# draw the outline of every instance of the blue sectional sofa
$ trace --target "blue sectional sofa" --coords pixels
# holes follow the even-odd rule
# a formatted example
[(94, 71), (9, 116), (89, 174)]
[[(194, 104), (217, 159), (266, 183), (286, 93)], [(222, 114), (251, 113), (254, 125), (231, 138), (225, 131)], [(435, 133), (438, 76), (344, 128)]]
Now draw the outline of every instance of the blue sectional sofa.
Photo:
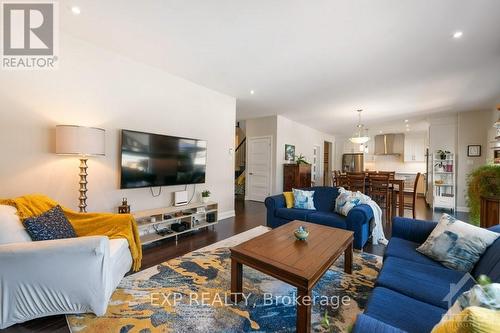
[[(468, 278), (468, 273), (459, 272), (448, 268), (416, 251), (417, 247), (424, 242), (438, 223), (434, 222), (395, 217), (393, 221), (392, 236), (386, 250), (382, 269), (378, 277), (375, 288), (369, 300), (364, 313), (358, 316), (353, 333), (399, 333), (404, 332), (413, 333), (430, 332), (435, 325), (439, 322), (448, 309), (448, 301), (444, 301), (447, 296), (451, 305), (461, 293), (470, 289), (474, 284), (474, 280)], [(470, 274), (475, 278), (482, 274), (489, 276), (495, 282), (500, 282), (500, 237), (485, 252)], [(495, 232), (500, 232), (500, 224), (489, 229)], [(450, 293), (450, 284), (456, 284), (455, 291)]]
[(303, 189), (304, 190), (314, 191), (314, 202), (316, 210), (310, 210), (290, 208), (286, 208), (285, 199), (282, 194), (273, 196), (266, 198), (265, 203), (267, 210), (267, 227), (275, 228), (294, 220), (299, 220), (354, 231), (354, 241), (353, 246), (358, 249), (363, 248), (370, 235), (370, 222), (373, 217), (372, 209), (367, 205), (360, 205), (353, 208), (349, 213), (347, 217), (334, 212), (335, 204), (335, 200), (338, 195), (338, 188), (334, 187), (312, 187)]

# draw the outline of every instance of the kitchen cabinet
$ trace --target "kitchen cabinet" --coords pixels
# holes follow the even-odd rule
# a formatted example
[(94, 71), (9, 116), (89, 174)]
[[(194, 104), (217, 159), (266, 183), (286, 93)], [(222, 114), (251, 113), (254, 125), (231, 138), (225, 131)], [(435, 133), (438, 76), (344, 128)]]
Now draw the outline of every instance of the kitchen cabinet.
[(413, 134), (409, 134), (405, 135), (404, 146), (404, 162), (425, 162), (426, 158), (425, 154), (427, 142), (426, 137), (426, 133), (415, 133)]

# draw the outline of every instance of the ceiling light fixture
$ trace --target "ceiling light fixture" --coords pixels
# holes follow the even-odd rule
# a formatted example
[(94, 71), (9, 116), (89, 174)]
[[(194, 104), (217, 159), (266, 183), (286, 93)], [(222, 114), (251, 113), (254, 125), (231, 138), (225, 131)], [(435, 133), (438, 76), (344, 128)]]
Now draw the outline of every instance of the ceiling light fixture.
[(407, 123), (410, 121), (407, 119), (405, 119), (404, 122)]
[(353, 143), (358, 144), (363, 144), (369, 141), (371, 139), (367, 136), (362, 136), (362, 132), (364, 125), (361, 124), (361, 114), (362, 110), (357, 110), (358, 114), (358, 125), (356, 126), (357, 130), (357, 133), (352, 137), (348, 139)]
[(253, 95), (255, 94), (255, 91), (254, 90), (250, 90), (250, 94)]
[(406, 124), (407, 129), (410, 125), (408, 124)]
[(458, 39), (462, 37), (463, 36), (463, 32), (461, 31), (457, 31), (453, 33), (453, 38)]
[(80, 7), (76, 6), (73, 6), (72, 5), (71, 10), (74, 15), (80, 15), (81, 11)]

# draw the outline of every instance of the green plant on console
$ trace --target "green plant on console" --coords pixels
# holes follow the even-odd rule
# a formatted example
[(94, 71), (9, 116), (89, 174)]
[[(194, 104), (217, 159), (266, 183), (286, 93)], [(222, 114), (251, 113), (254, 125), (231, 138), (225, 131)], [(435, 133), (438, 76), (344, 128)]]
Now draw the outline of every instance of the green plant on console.
[(202, 190), (201, 196), (205, 198), (210, 197), (211, 192), (208, 190), (204, 190), (203, 192)]
[(471, 172), (468, 176), (468, 187), (467, 191), (468, 199), (468, 204), (470, 211), (470, 221), (472, 224), (479, 225), (480, 219), (480, 201), (481, 196), (490, 197), (500, 197), (500, 165), (484, 165)]

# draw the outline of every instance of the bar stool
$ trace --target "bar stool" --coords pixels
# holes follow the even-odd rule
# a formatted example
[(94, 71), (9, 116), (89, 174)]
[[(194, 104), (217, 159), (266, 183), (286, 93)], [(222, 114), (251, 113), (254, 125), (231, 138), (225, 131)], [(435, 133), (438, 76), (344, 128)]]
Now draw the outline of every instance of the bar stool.
[(349, 190), (353, 192), (358, 191), (362, 193), (365, 193), (365, 181), (366, 177), (365, 173), (355, 172), (348, 172), (347, 175), (347, 181)]

